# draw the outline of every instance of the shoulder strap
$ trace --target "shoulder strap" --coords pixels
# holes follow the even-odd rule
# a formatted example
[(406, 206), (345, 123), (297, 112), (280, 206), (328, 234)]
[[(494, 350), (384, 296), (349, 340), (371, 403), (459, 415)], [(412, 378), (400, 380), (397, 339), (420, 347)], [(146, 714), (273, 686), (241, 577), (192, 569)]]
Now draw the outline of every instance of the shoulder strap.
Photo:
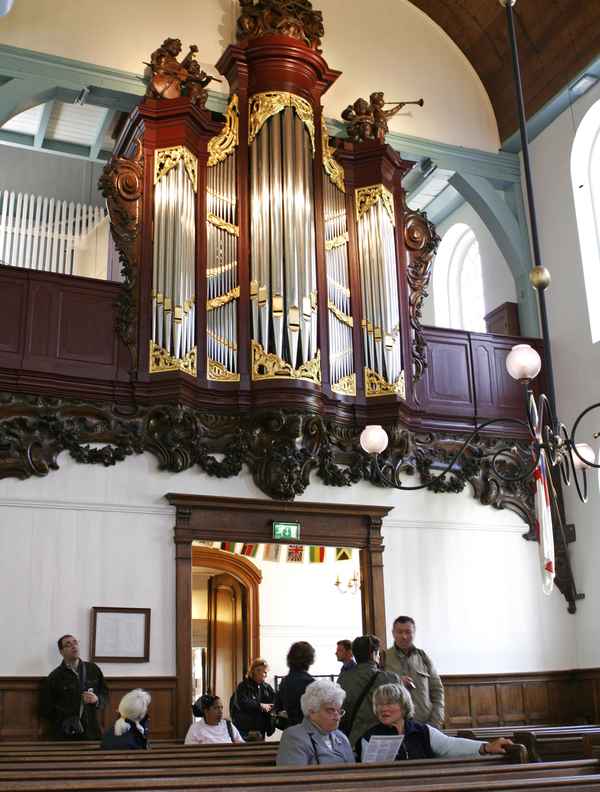
[(308, 734), (309, 738), (311, 742), (315, 757), (316, 763), (318, 765), (320, 765), (320, 762), (318, 750), (315, 739), (311, 733)]
[(229, 737), (231, 742), (233, 743), (234, 741), (233, 729), (231, 721), (227, 718), (225, 721)]
[(87, 688), (87, 669), (86, 662), (80, 659), (81, 667), (81, 673), (79, 676), (80, 684), (80, 688), (83, 693)]
[(426, 666), (429, 674), (431, 675), (432, 673), (432, 665), (430, 660), (428, 656), (423, 650), (419, 649), (418, 651), (421, 657), (421, 658)]
[(372, 675), (363, 689), (361, 693), (345, 726), (348, 734), (351, 732), (354, 722), (363, 703), (376, 678), (379, 674), (379, 670), (372, 673)]

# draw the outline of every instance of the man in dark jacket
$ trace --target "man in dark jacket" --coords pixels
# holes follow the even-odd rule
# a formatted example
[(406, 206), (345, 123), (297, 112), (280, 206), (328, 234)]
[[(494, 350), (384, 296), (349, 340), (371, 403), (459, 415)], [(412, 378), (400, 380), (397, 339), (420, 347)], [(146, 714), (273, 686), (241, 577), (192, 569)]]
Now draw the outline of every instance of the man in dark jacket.
[(79, 643), (75, 637), (67, 634), (58, 639), (58, 648), (63, 658), (62, 662), (46, 679), (42, 690), (41, 715), (50, 722), (53, 736), (60, 738), (88, 740), (100, 739), (101, 732), (98, 720), (98, 712), (107, 702), (108, 692), (102, 672), (96, 664), (81, 660), (79, 652)]

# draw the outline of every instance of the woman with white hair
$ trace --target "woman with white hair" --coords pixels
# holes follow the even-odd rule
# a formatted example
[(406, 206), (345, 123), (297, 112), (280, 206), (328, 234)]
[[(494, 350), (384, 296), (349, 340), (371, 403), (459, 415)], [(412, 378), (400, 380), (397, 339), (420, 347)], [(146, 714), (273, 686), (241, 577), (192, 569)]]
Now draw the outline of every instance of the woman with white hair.
[(148, 710), (151, 700), (150, 694), (142, 689), (134, 689), (126, 694), (119, 703), (118, 711), (121, 717), (106, 731), (102, 738), (101, 749), (146, 749), (148, 733)]
[(276, 759), (276, 765), (317, 765), (355, 762), (355, 758), (347, 737), (339, 729), (339, 723), (345, 712), (341, 708), (345, 695), (344, 689), (330, 680), (322, 679), (309, 684), (300, 700), (300, 705), (304, 717), (301, 723), (288, 728), (283, 732)]
[(409, 691), (401, 683), (390, 683), (376, 688), (373, 695), (373, 710), (379, 722), (368, 730), (358, 742), (356, 747), (359, 760), (367, 744), (373, 736), (394, 736), (403, 738), (395, 760), (438, 758), (467, 758), (485, 754), (504, 754), (507, 746), (512, 745), (512, 740), (501, 737), (489, 742), (453, 737), (444, 734), (433, 726), (413, 720), (414, 706)]

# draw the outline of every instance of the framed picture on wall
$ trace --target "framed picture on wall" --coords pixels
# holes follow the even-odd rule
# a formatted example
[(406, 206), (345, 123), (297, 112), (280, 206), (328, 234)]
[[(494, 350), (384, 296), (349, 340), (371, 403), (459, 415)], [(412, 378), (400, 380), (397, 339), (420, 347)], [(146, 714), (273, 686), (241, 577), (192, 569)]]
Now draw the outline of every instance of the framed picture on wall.
[(142, 608), (92, 607), (91, 614), (91, 638), (90, 659), (94, 662), (149, 662), (150, 633), (150, 622), (151, 608)]

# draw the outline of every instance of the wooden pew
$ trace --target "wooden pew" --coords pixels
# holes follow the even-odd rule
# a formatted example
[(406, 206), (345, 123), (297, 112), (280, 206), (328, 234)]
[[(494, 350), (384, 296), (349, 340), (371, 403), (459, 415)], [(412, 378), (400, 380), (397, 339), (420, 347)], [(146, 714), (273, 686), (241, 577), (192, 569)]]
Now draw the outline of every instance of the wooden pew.
[(600, 734), (600, 725), (579, 725), (577, 726), (542, 727), (501, 727), (481, 728), (470, 730), (459, 730), (456, 735), (472, 739), (492, 740), (499, 736), (506, 736), (521, 744), (525, 745), (528, 750), (531, 761), (548, 761), (561, 760), (584, 757), (583, 739), (585, 735), (591, 735)]
[(57, 780), (33, 781), (29, 779), (18, 781), (0, 780), (0, 791), (5, 792), (32, 792), (39, 789), (48, 792), (75, 790), (82, 792), (116, 792), (120, 790), (143, 790), (149, 792), (166, 789), (191, 790), (201, 789), (205, 792), (220, 792), (224, 789), (249, 791), (254, 790), (313, 792), (318, 789), (327, 792), (357, 792), (366, 786), (406, 792), (413, 790), (421, 792), (471, 792), (492, 790), (546, 792), (598, 789), (600, 782), (600, 766), (597, 760), (583, 760), (579, 762), (498, 766), (492, 769), (486, 762), (457, 765), (452, 769), (443, 763), (443, 767), (416, 767), (417, 763), (392, 763), (380, 766), (343, 765), (300, 768), (273, 768), (239, 774), (184, 775), (161, 777), (74, 779), (67, 776)]

